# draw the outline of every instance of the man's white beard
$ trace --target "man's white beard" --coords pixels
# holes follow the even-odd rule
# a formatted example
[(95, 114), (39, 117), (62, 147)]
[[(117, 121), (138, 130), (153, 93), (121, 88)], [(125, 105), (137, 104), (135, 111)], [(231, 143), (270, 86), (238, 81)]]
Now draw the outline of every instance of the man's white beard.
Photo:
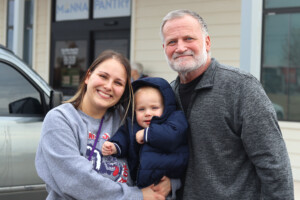
[[(208, 53), (206, 51), (206, 47), (205, 42), (202, 49), (202, 52), (197, 56), (195, 56), (194, 52), (191, 50), (189, 50), (181, 54), (175, 53), (172, 56), (172, 60), (169, 60), (166, 54), (165, 55), (169, 65), (173, 70), (179, 73), (184, 76), (189, 72), (193, 71), (205, 65), (207, 60)], [(189, 61), (185, 61), (183, 57), (182, 61), (181, 58), (173, 59), (179, 56), (180, 55), (192, 55), (194, 59)]]

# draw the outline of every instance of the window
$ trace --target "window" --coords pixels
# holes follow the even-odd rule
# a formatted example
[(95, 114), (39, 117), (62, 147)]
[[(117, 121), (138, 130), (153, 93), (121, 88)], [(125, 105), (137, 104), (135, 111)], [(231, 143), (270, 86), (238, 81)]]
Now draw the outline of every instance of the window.
[(10, 66), (5, 63), (0, 62), (0, 72), (1, 70), (0, 77), (0, 116), (5, 116), (15, 114), (43, 114), (43, 110), (40, 99), (40, 94), (27, 79), (26, 79), (17, 71)]
[(17, 0), (19, 1), (12, 0), (8, 0), (7, 25), (7, 39), (6, 43), (7, 48), (13, 51), (17, 55), (21, 58), (32, 68), (33, 48), (33, 32), (34, 0)]
[(23, 55), (23, 59), (28, 65), (32, 67), (32, 63), (33, 39), (33, 0), (25, 0), (25, 8), (24, 27), (24, 36)]
[(86, 59), (87, 51), (87, 42), (83, 40), (67, 40), (65, 41), (56, 41), (55, 46), (55, 54), (54, 61), (55, 59), (54, 78), (54, 88), (58, 88), (63, 92), (65, 96), (71, 95), (75, 92), (78, 87), (86, 69), (87, 63), (87, 57)]
[(9, 0), (8, 3), (8, 7), (7, 11), (8, 9), (7, 22), (7, 39), (6, 44), (7, 42), (7, 48), (10, 48), (8, 49), (13, 50), (13, 41), (14, 25), (14, 0)]
[(291, 7), (295, 7), (300, 6), (300, 1), (298, 0), (265, 0), (265, 8), (278, 8)]
[(294, 121), (300, 121), (300, 55), (300, 2), (293, 0), (284, 1), (276, 0), (264, 0), (264, 21), (263, 42), (262, 65), (261, 80), (267, 94), (273, 103), (279, 120)]

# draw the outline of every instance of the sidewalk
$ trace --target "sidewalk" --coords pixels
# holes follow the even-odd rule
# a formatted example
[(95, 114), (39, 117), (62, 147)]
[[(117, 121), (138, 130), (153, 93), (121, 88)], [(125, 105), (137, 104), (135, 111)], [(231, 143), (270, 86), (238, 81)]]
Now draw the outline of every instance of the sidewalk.
[(294, 181), (294, 188), (295, 200), (300, 200), (300, 181)]

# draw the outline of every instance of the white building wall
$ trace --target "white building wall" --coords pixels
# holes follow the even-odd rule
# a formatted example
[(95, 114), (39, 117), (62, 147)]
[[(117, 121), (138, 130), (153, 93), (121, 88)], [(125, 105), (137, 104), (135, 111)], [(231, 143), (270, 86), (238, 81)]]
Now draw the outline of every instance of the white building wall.
[(7, 0), (0, 0), (0, 44), (4, 45), (5, 47), (6, 45), (6, 36), (7, 20)]
[(131, 59), (142, 63), (145, 69), (145, 73), (151, 76), (159, 76), (171, 81), (178, 75), (170, 69), (165, 59), (162, 47), (162, 42), (159, 34), (160, 26), (162, 19), (169, 11), (177, 9), (189, 9), (198, 12), (207, 22), (212, 44), (212, 56), (217, 58), (222, 63), (239, 67), (239, 61), (240, 55), (239, 51), (240, 47), (240, 30), (241, 0), (188, 0), (184, 1), (180, 0), (150, 0), (133, 0), (132, 14), (132, 18), (133, 25), (131, 30), (134, 37), (131, 38), (132, 42), (131, 50)]
[(280, 121), (282, 122), (279, 122), (284, 139), (285, 140), (289, 155), (291, 163), (293, 174), (293, 176), (294, 180), (300, 181), (300, 147), (299, 149), (300, 143), (300, 123), (290, 122), (286, 122)]
[(49, 82), (50, 58), (50, 39), (51, 29), (50, 31), (51, 23), (51, 0), (42, 0), (44, 1), (35, 0), (34, 3), (34, 25), (33, 29), (34, 33), (33, 38), (33, 69), (42, 76), (45, 80)]

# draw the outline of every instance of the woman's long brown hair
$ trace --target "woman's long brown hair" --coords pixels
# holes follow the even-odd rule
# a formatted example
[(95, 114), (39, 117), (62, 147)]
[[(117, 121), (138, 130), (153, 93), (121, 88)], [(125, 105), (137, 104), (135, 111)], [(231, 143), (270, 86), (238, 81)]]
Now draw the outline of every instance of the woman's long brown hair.
[[(130, 106), (130, 105), (133, 101), (133, 92), (131, 84), (131, 67), (129, 62), (127, 58), (121, 54), (112, 50), (108, 50), (104, 51), (96, 58), (87, 71), (80, 84), (77, 91), (73, 97), (65, 102), (66, 103), (72, 103), (75, 108), (78, 109), (78, 108), (82, 102), (87, 89), (87, 84), (86, 86), (85, 81), (90, 74), (96, 69), (98, 65), (105, 61), (109, 59), (114, 59), (120, 62), (124, 67), (126, 71), (127, 77), (127, 79), (124, 92), (118, 103), (114, 106), (108, 109), (109, 112), (114, 110), (115, 109), (121, 110), (125, 110), (124, 114), (120, 113), (123, 120), (122, 121), (124, 120), (128, 113)], [(120, 109), (121, 106), (124, 109)]]

